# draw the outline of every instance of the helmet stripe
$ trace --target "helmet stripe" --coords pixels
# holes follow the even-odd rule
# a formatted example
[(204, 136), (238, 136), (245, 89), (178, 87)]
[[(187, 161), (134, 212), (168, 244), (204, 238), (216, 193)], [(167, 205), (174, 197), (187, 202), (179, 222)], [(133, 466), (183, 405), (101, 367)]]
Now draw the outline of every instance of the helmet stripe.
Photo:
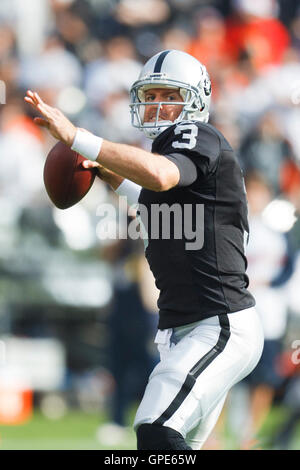
[(169, 50), (165, 50), (167, 51), (162, 52), (159, 56), (157, 60), (154, 68), (154, 72), (152, 73), (160, 73), (161, 71), (162, 64), (166, 56), (169, 52), (172, 52)]

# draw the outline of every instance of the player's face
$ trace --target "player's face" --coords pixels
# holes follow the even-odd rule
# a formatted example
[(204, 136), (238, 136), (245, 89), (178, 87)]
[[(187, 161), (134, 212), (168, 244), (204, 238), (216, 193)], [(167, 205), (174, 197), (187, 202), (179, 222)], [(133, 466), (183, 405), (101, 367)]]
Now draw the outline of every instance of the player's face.
[(170, 104), (164, 104), (160, 106), (159, 116), (158, 120), (174, 121), (178, 117), (182, 111), (182, 105), (175, 105), (171, 102), (184, 102), (180, 94), (179, 90), (175, 90), (162, 88), (154, 88), (146, 91), (145, 94), (145, 101), (150, 103), (150, 104), (145, 106), (144, 122), (155, 122), (156, 119), (157, 107), (159, 105), (155, 104), (151, 105), (152, 102), (170, 102)]

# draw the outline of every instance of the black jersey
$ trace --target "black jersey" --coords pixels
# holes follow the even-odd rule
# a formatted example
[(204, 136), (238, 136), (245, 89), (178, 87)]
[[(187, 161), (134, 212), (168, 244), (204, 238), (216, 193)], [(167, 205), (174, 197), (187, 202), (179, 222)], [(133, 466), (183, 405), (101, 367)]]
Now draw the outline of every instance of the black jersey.
[[(153, 141), (152, 152), (165, 156), (176, 164), (180, 173), (180, 180), (177, 186), (167, 191), (158, 192), (142, 189), (139, 197), (140, 211), (140, 215), (143, 225), (147, 228), (148, 242), (145, 253), (160, 293), (158, 301), (159, 313), (159, 328), (163, 329), (182, 325), (220, 314), (230, 313), (251, 307), (256, 304), (248, 289), (248, 278), (245, 272), (247, 265), (244, 249), (244, 245), (249, 233), (247, 217), (247, 204), (242, 173), (233, 150), (222, 134), (211, 125), (192, 121), (185, 121), (168, 128)], [(174, 211), (169, 211), (170, 229), (153, 228), (154, 209), (165, 208), (174, 208)], [(191, 242), (193, 233), (198, 235), (198, 241)], [(159, 215), (159, 220), (162, 224), (164, 215)], [(189, 223), (189, 232), (185, 230)]]

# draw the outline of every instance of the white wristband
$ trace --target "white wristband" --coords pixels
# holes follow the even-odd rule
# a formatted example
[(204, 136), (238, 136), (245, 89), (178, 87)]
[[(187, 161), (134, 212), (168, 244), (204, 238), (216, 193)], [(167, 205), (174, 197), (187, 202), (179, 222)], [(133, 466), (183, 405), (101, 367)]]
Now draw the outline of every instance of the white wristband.
[(125, 179), (115, 191), (119, 196), (123, 196), (127, 197), (127, 202), (129, 206), (130, 206), (137, 203), (142, 187), (137, 184), (129, 180)]
[(102, 146), (103, 139), (92, 134), (88, 132), (85, 132), (79, 129), (78, 128), (71, 148), (71, 149), (88, 159), (94, 161), (96, 160), (98, 156)]

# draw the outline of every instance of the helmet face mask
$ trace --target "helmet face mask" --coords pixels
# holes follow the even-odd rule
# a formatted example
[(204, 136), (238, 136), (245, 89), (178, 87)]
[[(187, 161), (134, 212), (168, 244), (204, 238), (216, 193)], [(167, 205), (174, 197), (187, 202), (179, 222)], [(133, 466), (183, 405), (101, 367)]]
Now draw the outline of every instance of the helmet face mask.
[[(172, 50), (160, 53), (150, 59), (143, 68), (139, 78), (132, 86), (130, 91), (131, 99), (130, 107), (131, 109), (131, 121), (133, 126), (144, 131), (147, 136), (153, 139), (169, 126), (182, 121), (191, 120), (208, 122), (211, 91), (210, 79), (205, 67), (193, 57), (181, 51)], [(176, 101), (145, 102), (145, 91), (154, 88), (178, 89), (183, 101)], [(182, 111), (174, 121), (159, 121), (159, 113), (162, 105), (182, 105)], [(144, 116), (145, 106), (157, 106), (156, 118), (154, 122), (144, 122)], [(162, 71), (157, 72), (158, 64), (159, 60)], [(163, 55), (163, 61), (160, 59)]]

